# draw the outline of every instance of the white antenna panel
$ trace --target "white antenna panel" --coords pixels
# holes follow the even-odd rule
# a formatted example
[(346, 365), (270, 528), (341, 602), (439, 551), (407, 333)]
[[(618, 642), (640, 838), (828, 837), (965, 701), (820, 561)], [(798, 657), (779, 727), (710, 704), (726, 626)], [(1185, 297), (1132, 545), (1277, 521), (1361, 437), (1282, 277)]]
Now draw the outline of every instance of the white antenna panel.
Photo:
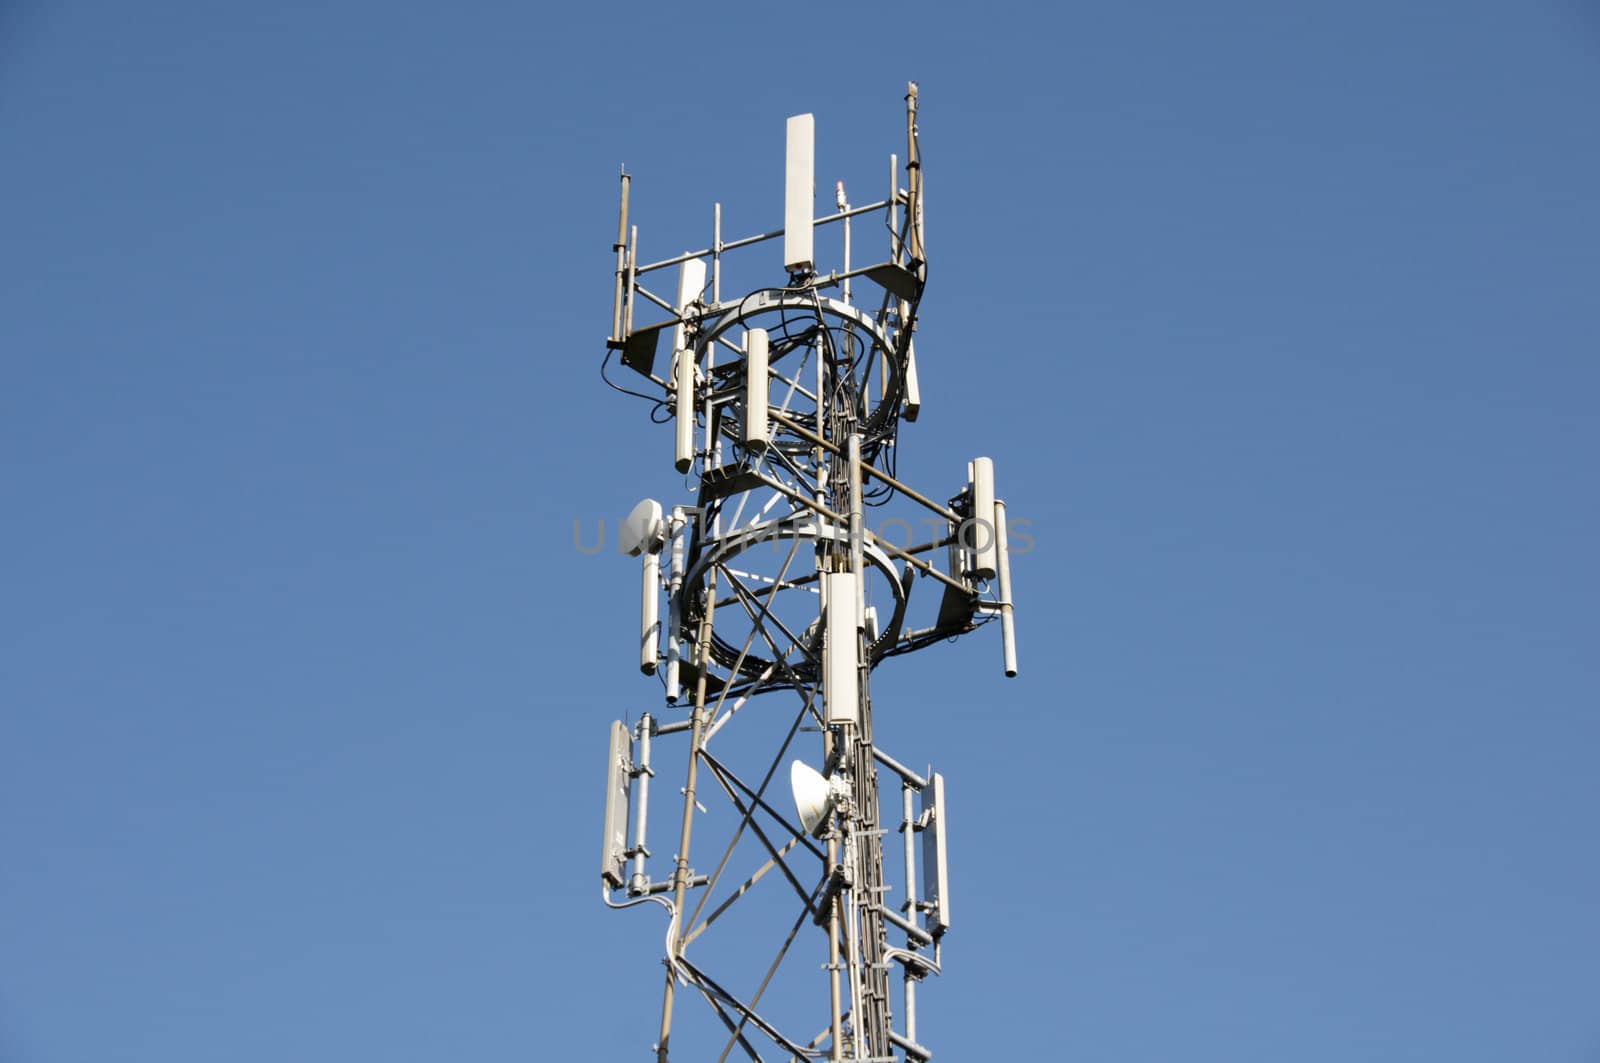
[[(694, 412), (696, 360), (693, 351), (688, 347), (686, 326), (681, 321), (674, 329), (674, 373), (676, 430), (675, 469), (685, 474), (693, 464), (695, 416)], [(698, 299), (705, 286), (706, 265), (702, 259), (690, 259), (680, 264), (676, 309), (681, 316)]]
[(996, 576), (997, 539), (994, 521), (994, 476), (992, 459), (980, 456), (971, 463), (971, 496), (973, 525), (967, 543), (971, 551), (972, 575), (978, 579), (992, 579)]
[(905, 419), (909, 422), (915, 422), (920, 412), (920, 388), (918, 378), (914, 345), (908, 342), (903, 401)]
[(823, 574), (825, 595), (826, 623), (824, 647), (824, 695), (826, 722), (831, 725), (857, 722), (859, 715), (859, 661), (858, 574), (849, 572)]
[(627, 726), (615, 720), (611, 726), (608, 756), (603, 847), (601, 871), (603, 879), (613, 888), (620, 888), (624, 885), (623, 868), (627, 844), (627, 829), (629, 810), (629, 792), (631, 760), (631, 740)]
[(758, 452), (766, 450), (768, 442), (768, 401), (769, 337), (766, 329), (751, 329), (745, 334), (746, 363), (744, 443), (750, 450)]
[(678, 635), (680, 593), (684, 577), (686, 520), (683, 507), (674, 507), (668, 533), (671, 543), (668, 574), (668, 617), (665, 634), (666, 654), (665, 694), (668, 703), (676, 703), (681, 695), (680, 682), (680, 646)]
[(933, 772), (928, 786), (921, 791), (921, 812), (926, 821), (922, 829), (924, 904), (927, 910), (928, 929), (936, 935), (942, 934), (949, 926), (949, 884), (945, 813), (944, 782), (942, 775)]
[(789, 272), (810, 271), (814, 264), (813, 241), (815, 181), (814, 174), (814, 147), (815, 127), (813, 114), (791, 116), (787, 121), (784, 248), (784, 265)]

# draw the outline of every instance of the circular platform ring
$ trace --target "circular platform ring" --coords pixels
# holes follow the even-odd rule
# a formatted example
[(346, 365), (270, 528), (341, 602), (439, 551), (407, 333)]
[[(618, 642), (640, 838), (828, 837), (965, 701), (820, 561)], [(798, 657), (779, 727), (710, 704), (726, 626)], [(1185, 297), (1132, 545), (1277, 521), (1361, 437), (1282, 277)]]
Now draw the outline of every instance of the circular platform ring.
[[(870, 342), (873, 352), (887, 352), (888, 379), (878, 402), (867, 414), (861, 425), (862, 433), (872, 435), (898, 418), (902, 398), (904, 374), (903, 360), (889, 343), (873, 318), (855, 306), (821, 296), (810, 290), (764, 289), (752, 293), (736, 303), (722, 305), (729, 308), (719, 315), (714, 310), (696, 338), (695, 357), (700, 365), (706, 364), (708, 352), (723, 334), (736, 326), (760, 327), (759, 318), (773, 313), (802, 312), (815, 318), (820, 314), (825, 324), (833, 320)], [(866, 368), (857, 384), (859, 390), (865, 386), (878, 357), (874, 354), (859, 359)]]
[[(684, 594), (692, 596), (684, 621), (687, 630), (690, 615), (699, 615), (704, 607), (706, 577), (713, 566), (726, 564), (757, 545), (790, 540), (821, 539), (838, 542), (848, 542), (848, 531), (807, 512), (798, 512), (741, 528), (717, 539), (704, 541), (699, 557), (684, 575)], [(881, 624), (877, 639), (867, 645), (868, 662), (875, 663), (888, 648), (903, 622), (907, 601), (906, 592), (892, 558), (871, 541), (863, 542), (862, 557), (867, 569), (876, 569), (882, 576), (894, 598), (894, 607), (888, 622)], [(739, 677), (755, 681), (771, 670), (769, 678), (774, 686), (790, 687), (787, 680), (777, 676), (772, 658), (755, 653), (754, 644), (739, 665), (737, 677), (729, 676), (730, 683)], [(711, 658), (729, 671), (738, 660), (741, 647), (719, 637), (713, 624)], [(817, 677), (816, 663), (803, 656), (798, 660), (789, 660), (789, 666), (800, 678), (814, 681)], [(692, 632), (684, 630), (685, 641), (692, 640)]]

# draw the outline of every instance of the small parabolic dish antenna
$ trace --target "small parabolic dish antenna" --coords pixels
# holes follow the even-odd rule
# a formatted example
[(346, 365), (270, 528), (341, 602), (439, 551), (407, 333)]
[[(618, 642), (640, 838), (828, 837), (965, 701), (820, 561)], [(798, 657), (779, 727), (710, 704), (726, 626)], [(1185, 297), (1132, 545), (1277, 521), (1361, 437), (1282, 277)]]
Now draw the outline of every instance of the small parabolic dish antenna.
[(619, 546), (630, 556), (638, 556), (646, 551), (652, 555), (661, 549), (666, 539), (666, 530), (661, 503), (651, 499), (644, 499), (638, 503), (624, 520), (619, 530)]
[(791, 787), (796, 808), (803, 830), (814, 836), (824, 824), (832, 803), (832, 790), (827, 779), (804, 762), (797, 760), (791, 764)]

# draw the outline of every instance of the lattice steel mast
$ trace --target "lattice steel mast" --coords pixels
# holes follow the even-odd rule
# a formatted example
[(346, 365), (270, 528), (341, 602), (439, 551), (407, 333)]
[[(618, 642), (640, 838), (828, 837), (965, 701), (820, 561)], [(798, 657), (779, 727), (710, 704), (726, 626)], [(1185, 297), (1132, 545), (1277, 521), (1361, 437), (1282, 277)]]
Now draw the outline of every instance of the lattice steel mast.
[[(889, 196), (865, 207), (850, 207), (839, 183), (832, 215), (814, 217), (813, 116), (788, 119), (784, 229), (724, 243), (717, 205), (710, 248), (640, 265), (637, 230), (628, 221), (629, 175), (622, 175), (612, 323), (603, 375), (614, 356), (642, 378), (620, 389), (652, 401), (655, 420), (675, 422), (674, 468), (698, 478), (694, 505), (638, 504), (623, 525), (620, 546), (642, 559), (640, 669), (663, 679), (667, 713), (687, 699), (687, 717), (611, 724), (602, 869), (604, 900), (614, 908), (657, 903), (669, 912), (657, 1058), (775, 1058), (873, 1062), (930, 1059), (917, 1034), (917, 985), (940, 970), (942, 936), (950, 925), (943, 777), (913, 771), (875, 745), (868, 676), (877, 664), (999, 619), (1006, 675), (1016, 675), (1005, 514), (987, 457), (969, 462), (966, 487), (942, 505), (903, 484), (895, 475), (897, 432), (921, 409), (912, 339), (926, 277), (916, 84), (907, 91), (905, 187), (891, 155)], [(687, 738), (677, 847), (667, 879), (651, 880), (646, 817), (657, 741)], [(785, 283), (723, 298), (723, 269), (782, 239)], [(903, 880), (897, 889), (885, 876), (878, 775), (880, 765), (899, 781)], [(850, 264), (852, 221), (881, 217), (889, 242), (887, 258), (859, 268)], [(768, 792), (800, 731), (821, 732), (820, 772), (799, 759), (790, 764), (790, 797)], [(673, 1024), (681, 989), (701, 997), (721, 1029), (715, 1037)], [(935, 534), (916, 544), (908, 521), (894, 516), (869, 529), (866, 512), (898, 500), (920, 512)], [(824, 976), (789, 959), (808, 922), (820, 929)], [(710, 831), (727, 839), (713, 871), (695, 874), (689, 852)], [(770, 964), (750, 966), (753, 938), (786, 925)], [(817, 233), (838, 234), (839, 266), (820, 271)], [(644, 282), (676, 267), (675, 299), (657, 295)], [(898, 965), (903, 983), (897, 1028), (890, 973)], [(634, 312), (653, 303), (666, 317), (638, 326)], [(912, 594), (919, 582), (938, 587), (936, 601)], [(662, 336), (669, 337), (669, 357), (657, 375)], [(903, 546), (887, 533), (891, 524), (907, 529)]]

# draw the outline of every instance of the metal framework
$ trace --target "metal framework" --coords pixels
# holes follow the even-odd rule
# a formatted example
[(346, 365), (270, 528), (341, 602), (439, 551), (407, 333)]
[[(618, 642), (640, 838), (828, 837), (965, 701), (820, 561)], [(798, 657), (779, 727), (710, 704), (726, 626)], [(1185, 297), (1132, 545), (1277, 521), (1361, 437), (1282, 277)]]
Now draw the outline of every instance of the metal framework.
[[(726, 242), (716, 205), (710, 247), (654, 262), (638, 262), (638, 229), (628, 223), (629, 175), (622, 174), (612, 325), (601, 373), (617, 389), (651, 401), (653, 419), (675, 425), (674, 466), (696, 484), (693, 504), (639, 503), (623, 526), (621, 546), (642, 559), (640, 669), (665, 685), (665, 708), (611, 728), (602, 868), (603, 898), (612, 907), (658, 904), (668, 912), (657, 1058), (785, 1060), (928, 1060), (932, 1053), (917, 1040), (917, 988), (940, 969), (942, 937), (950, 925), (943, 777), (908, 768), (876, 745), (869, 676), (879, 663), (1000, 620), (1006, 675), (1016, 675), (1005, 514), (988, 457), (969, 462), (965, 487), (942, 503), (914, 490), (896, 476), (898, 429), (921, 408), (912, 338), (927, 275), (915, 83), (907, 92), (905, 180), (893, 155), (886, 198), (854, 208), (838, 183), (833, 213), (815, 218), (812, 115), (788, 119), (784, 228)], [(681, 816), (668, 874), (652, 879), (646, 817), (663, 743), (684, 742)], [(783, 282), (725, 296), (725, 274), (782, 242)], [(887, 237), (884, 257), (852, 264), (851, 231), (865, 221)], [(886, 872), (883, 808), (902, 836), (897, 881)], [(691, 843), (719, 837), (706, 874), (691, 867)], [(707, 1021), (675, 1023), (681, 997), (704, 1002)], [(868, 521), (893, 503), (916, 513), (925, 542), (905, 517)], [(789, 796), (774, 792), (784, 761), (801, 753), (788, 770)], [(639, 376), (617, 384), (613, 357)], [(820, 250), (837, 252), (837, 265), (822, 271)], [(801, 734), (820, 734), (820, 746), (802, 749)]]

